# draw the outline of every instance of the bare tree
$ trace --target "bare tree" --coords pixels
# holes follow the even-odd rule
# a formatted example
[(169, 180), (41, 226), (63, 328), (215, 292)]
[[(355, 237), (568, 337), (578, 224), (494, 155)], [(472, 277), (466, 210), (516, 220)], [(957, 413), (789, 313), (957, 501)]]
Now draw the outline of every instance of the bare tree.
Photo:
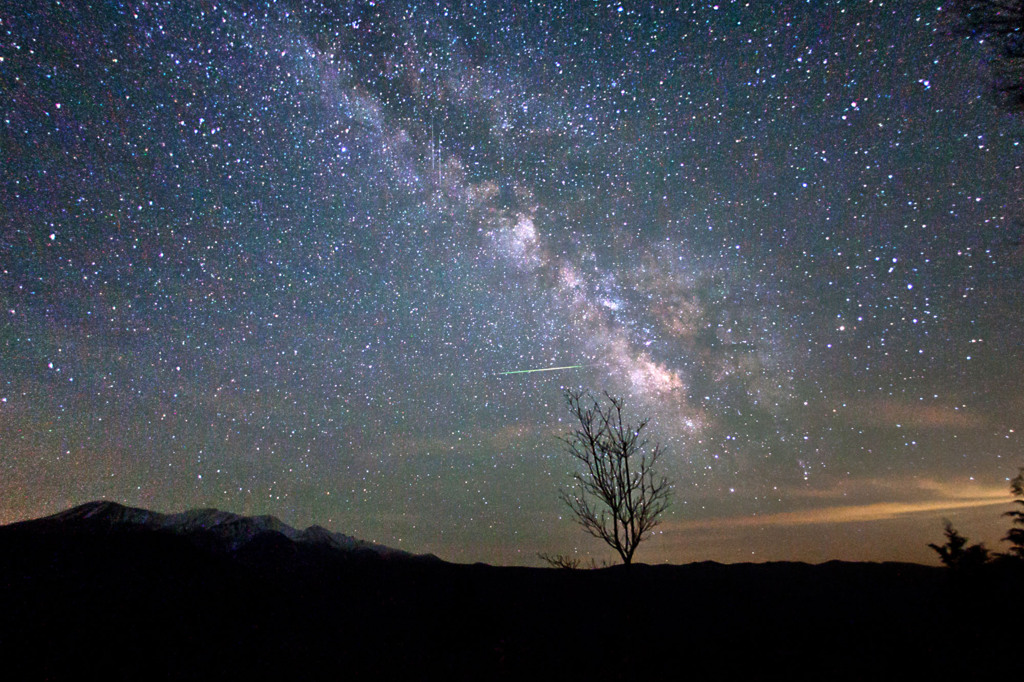
[(568, 409), (578, 423), (570, 435), (560, 438), (569, 454), (582, 466), (574, 476), (576, 486), (571, 490), (561, 489), (560, 498), (572, 511), (576, 520), (589, 534), (604, 541), (618, 553), (625, 565), (630, 565), (637, 546), (658, 523), (659, 518), (669, 505), (670, 483), (666, 477), (655, 477), (654, 468), (663, 451), (658, 444), (648, 449), (649, 442), (643, 433), (649, 421), (645, 418), (635, 425), (624, 420), (624, 400), (605, 393), (607, 405), (582, 392), (568, 390), (564, 393)]
[(1005, 104), (1009, 110), (1024, 114), (1024, 0), (951, 0), (948, 7), (954, 18), (953, 34), (977, 40), (985, 45), (987, 50), (987, 59), (991, 68), (993, 89), (1005, 98)]

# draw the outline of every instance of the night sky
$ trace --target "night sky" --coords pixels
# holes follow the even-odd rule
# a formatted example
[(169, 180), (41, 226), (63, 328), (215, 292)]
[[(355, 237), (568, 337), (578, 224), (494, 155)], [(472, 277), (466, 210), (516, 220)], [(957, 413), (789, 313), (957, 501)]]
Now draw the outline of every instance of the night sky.
[(612, 552), (574, 525), (556, 496), (575, 470), (556, 439), (571, 428), (561, 391), (573, 388), (620, 395), (665, 449), (663, 472), (675, 480), (673, 506), (637, 561), (893, 559), (935, 561), (925, 543), (942, 541), (942, 517), (995, 549), (1008, 526), (1009, 481), (1024, 464), (1024, 172), (1024, 118), (1006, 112), (989, 90), (983, 47), (949, 37), (951, 22), (936, 1), (694, 2), (690, 3), (301, 1), (3, 2), (0, 24), (0, 523), (40, 516), (100, 497), (168, 512), (197, 506), (275, 515), (295, 527), (311, 524), (448, 560), (538, 565), (537, 551), (611, 560)]

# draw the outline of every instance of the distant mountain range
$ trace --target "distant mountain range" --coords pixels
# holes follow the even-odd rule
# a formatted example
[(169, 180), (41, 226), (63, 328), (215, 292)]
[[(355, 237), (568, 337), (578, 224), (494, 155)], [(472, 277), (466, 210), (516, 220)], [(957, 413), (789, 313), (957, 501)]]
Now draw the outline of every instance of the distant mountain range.
[(1017, 564), (994, 564), (973, 576), (922, 565), (830, 562), (816, 566), (801, 563), (650, 565), (583, 570), (456, 564), (388, 548), (314, 526), (300, 531), (271, 516), (248, 517), (208, 508), (167, 515), (99, 500), (44, 518), (0, 526), (0, 668), (8, 680), (181, 680), (496, 679), (783, 679), (788, 680), (1009, 679), (1019, 678), (1020, 623), (1017, 602), (1024, 575)]
[(47, 517), (11, 524), (8, 528), (30, 529), (42, 531), (59, 529), (64, 530), (75, 528), (93, 530), (142, 530), (161, 531), (187, 537), (200, 537), (208, 543), (212, 539), (223, 551), (234, 552), (245, 547), (258, 537), (276, 534), (300, 545), (321, 547), (348, 553), (372, 554), (384, 559), (402, 559), (439, 560), (433, 555), (419, 555), (362, 540), (348, 535), (332, 532), (316, 524), (300, 531), (269, 515), (245, 516), (212, 508), (194, 509), (172, 514), (165, 514), (145, 509), (126, 506), (110, 501), (101, 500), (87, 503)]

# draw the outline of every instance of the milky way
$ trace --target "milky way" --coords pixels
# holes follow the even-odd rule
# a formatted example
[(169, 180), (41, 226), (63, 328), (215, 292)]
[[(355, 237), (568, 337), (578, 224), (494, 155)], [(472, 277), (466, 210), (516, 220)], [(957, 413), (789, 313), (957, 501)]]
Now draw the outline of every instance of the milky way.
[(906, 538), (908, 519), (940, 535), (939, 517), (974, 508), (965, 530), (998, 545), (998, 503), (1022, 460), (1024, 337), (1023, 119), (1002, 111), (988, 90), (979, 49), (949, 36), (951, 21), (934, 2), (631, 3), (551, 2), (183, 2), (0, 4), (0, 304), (0, 521), (14, 521), (101, 497), (166, 511), (202, 506), (278, 516), (445, 558), (530, 563), (538, 550), (603, 554), (569, 522), (556, 497), (573, 472), (555, 437), (568, 430), (564, 387), (622, 395), (636, 418), (649, 417), (675, 488), (674, 506), (645, 560), (768, 558), (926, 558), (929, 536)]

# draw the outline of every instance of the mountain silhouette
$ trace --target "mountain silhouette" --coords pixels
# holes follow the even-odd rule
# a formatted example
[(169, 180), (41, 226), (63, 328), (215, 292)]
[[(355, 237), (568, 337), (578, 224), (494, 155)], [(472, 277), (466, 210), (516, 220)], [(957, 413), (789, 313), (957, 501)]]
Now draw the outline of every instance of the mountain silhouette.
[(1023, 577), (1017, 565), (994, 565), (965, 581), (938, 567), (899, 563), (804, 563), (649, 565), (583, 570), (457, 564), (376, 545), (316, 526), (298, 530), (271, 516), (248, 517), (210, 508), (165, 514), (99, 500), (39, 519), (0, 526), (0, 669), (5, 680), (129, 680), (544, 679), (919, 679), (978, 679), (982, 662), (986, 676), (996, 677), (1000, 664), (1014, 665), (1019, 635), (1013, 603)]
[(438, 559), (430, 555), (418, 555), (333, 532), (316, 525), (299, 531), (271, 515), (245, 516), (212, 508), (194, 509), (172, 514), (165, 514), (141, 508), (128, 507), (111, 501), (101, 500), (83, 504), (53, 515), (12, 525), (25, 528), (79, 528), (97, 530), (145, 530), (166, 532), (187, 537), (200, 536), (206, 543), (213, 539), (226, 551), (237, 551), (263, 534), (276, 533), (295, 543), (318, 546), (345, 552), (370, 553), (382, 558), (399, 559)]

